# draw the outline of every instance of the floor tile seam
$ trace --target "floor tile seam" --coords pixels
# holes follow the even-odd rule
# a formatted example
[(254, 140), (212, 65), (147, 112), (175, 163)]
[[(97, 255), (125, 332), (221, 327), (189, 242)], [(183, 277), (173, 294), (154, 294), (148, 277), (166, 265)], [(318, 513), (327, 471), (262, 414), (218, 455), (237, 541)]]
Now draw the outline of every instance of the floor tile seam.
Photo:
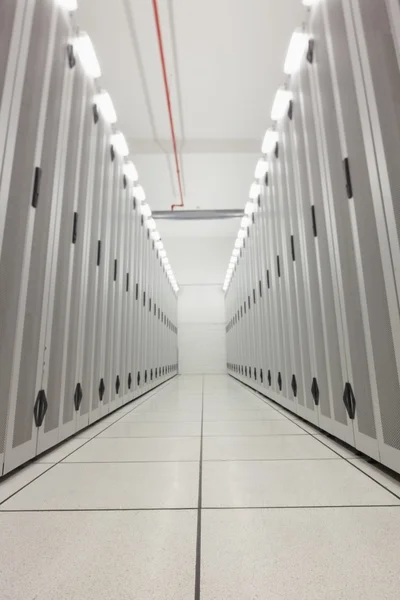
[[(288, 437), (306, 437), (307, 433), (281, 433), (259, 434), (244, 433), (246, 434), (203, 434), (203, 438), (265, 438)], [(197, 434), (181, 436), (142, 436), (138, 435), (126, 436), (103, 436), (100, 434), (96, 439), (151, 439), (170, 439), (174, 440), (185, 439), (196, 439), (201, 437), (201, 434)], [(96, 438), (91, 438), (90, 441), (91, 441)]]
[[(162, 460), (155, 460), (117, 460), (79, 461), (75, 461), (71, 462), (64, 460), (58, 463), (38, 463), (41, 464), (56, 464), (60, 466), (65, 465), (99, 464), (177, 464), (181, 463), (188, 464), (199, 464), (198, 459)], [(203, 456), (203, 463), (217, 462), (221, 463), (232, 462), (232, 463), (239, 462), (298, 462), (339, 461), (343, 458), (338, 456), (339, 457), (319, 458), (277, 458), (273, 459), (269, 458), (262, 458), (222, 459), (218, 458), (212, 459), (205, 459)]]
[[(6, 498), (0, 502), (0, 507), (6, 502), (27, 487), (47, 473), (67, 458), (88, 444), (93, 439), (99, 435), (98, 434), (92, 438), (88, 439), (84, 442), (76, 449), (72, 451), (64, 457), (58, 461), (54, 463), (39, 463), (38, 460), (34, 460), (27, 465), (28, 466), (35, 464), (50, 464), (49, 468), (44, 471), (17, 490), (11, 494)], [(150, 394), (148, 398), (144, 398), (140, 403), (133, 407), (129, 413), (125, 413), (118, 419), (104, 429), (101, 433), (120, 420), (127, 414), (129, 414), (135, 410), (155, 395), (159, 391), (158, 389), (153, 392), (155, 393), (147, 392)], [(163, 389), (169, 385), (172, 379), (161, 384), (161, 389)], [(76, 436), (72, 436), (64, 441), (66, 443), (74, 438)], [(63, 443), (59, 446), (62, 447)], [(93, 425), (97, 424), (95, 422)]]
[[(60, 508), (54, 509), (50, 508), (46, 509), (0, 509), (0, 515), (26, 513), (30, 514), (43, 513), (86, 513), (91, 512), (95, 513), (110, 512), (180, 512), (189, 511), (197, 514), (197, 505), (192, 506), (178, 507), (124, 507), (102, 508)], [(344, 504), (322, 505), (283, 505), (231, 506), (202, 506), (202, 511), (226, 511), (257, 510), (265, 511), (272, 510), (292, 510), (347, 509), (378, 509), (383, 508), (400, 509), (400, 502), (396, 504)]]
[(201, 574), (202, 530), (202, 507), (203, 503), (202, 492), (202, 480), (203, 458), (203, 443), (204, 421), (204, 400), (205, 378), (203, 373), (201, 381), (202, 398), (201, 401), (201, 433), (200, 444), (199, 467), (199, 476), (198, 499), (197, 521), (196, 540), (195, 569), (194, 594), (194, 600), (200, 600), (201, 594)]
[[(310, 436), (347, 462), (350, 466), (358, 471), (367, 477), (374, 482), (379, 486), (384, 489), (390, 494), (400, 501), (400, 496), (391, 490), (383, 484), (351, 462), (349, 459), (343, 456), (338, 452), (331, 447), (321, 439), (320, 440), (317, 436), (322, 434), (320, 434), (308, 432)], [(281, 414), (279, 410), (267, 403), (262, 397), (261, 393), (250, 390), (256, 397), (260, 396), (260, 400)], [(286, 417), (289, 421), (297, 425), (305, 431), (300, 424), (296, 423), (290, 417)], [(319, 430), (323, 432), (325, 430)], [(357, 452), (356, 448), (354, 452)]]

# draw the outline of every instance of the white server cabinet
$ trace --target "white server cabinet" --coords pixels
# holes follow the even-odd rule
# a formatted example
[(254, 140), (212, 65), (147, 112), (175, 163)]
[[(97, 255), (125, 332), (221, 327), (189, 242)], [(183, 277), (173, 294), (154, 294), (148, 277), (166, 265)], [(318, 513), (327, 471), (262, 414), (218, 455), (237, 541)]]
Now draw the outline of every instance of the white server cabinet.
[[(45, 155), (44, 138), (48, 135), (47, 141), (56, 144), (57, 131), (45, 130), (51, 82), (58, 78), (57, 68), (53, 69), (56, 32), (59, 12), (52, 2), (41, 1), (26, 7), (23, 31), (24, 43), (21, 49), (16, 70), (21, 75), (14, 89), (17, 113), (10, 116), (1, 177), (0, 204), (1, 208), (0, 303), (1, 320), (0, 325), (0, 396), (7, 399), (6, 470), (14, 468), (35, 454), (37, 437), (33, 414), (34, 406), (44, 406), (40, 398), (35, 398), (35, 389), (37, 376), (35, 360), (29, 364), (29, 395), (18, 402), (18, 388), (25, 374), (20, 372), (21, 356), (24, 346), (32, 344), (39, 350), (39, 323), (33, 323), (33, 316), (27, 303), (28, 297), (33, 299), (39, 308), (44, 298), (39, 291), (38, 297), (32, 291), (32, 281), (35, 271), (42, 266), (41, 275), (46, 264), (46, 239), (42, 245), (38, 238), (40, 225), (36, 215), (40, 200), (40, 187), (44, 166), (42, 161)], [(51, 181), (55, 167), (54, 162), (49, 167), (47, 182)], [(42, 233), (48, 237), (49, 222), (47, 218)], [(37, 63), (43, 67), (38, 74), (36, 67)], [(42, 410), (36, 421), (41, 424)], [(53, 112), (51, 116), (53, 125), (56, 119)]]
[[(162, 381), (173, 375), (172, 358), (177, 355), (171, 315), (176, 314), (176, 300), (133, 198), (134, 188), (122, 175), (123, 161), (110, 146), (112, 130), (95, 105), (97, 86), (86, 74), (75, 51), (70, 15), (53, 0), (38, 0), (34, 2), (5, 0), (0, 7), (0, 18), (6, 29), (0, 40), (0, 333), (0, 390), (2, 398), (0, 410), (0, 475), (6, 473)], [(138, 309), (135, 281), (146, 294), (145, 306)], [(140, 370), (144, 373), (144, 383), (134, 391), (134, 374)], [(163, 367), (163, 377), (159, 364), (156, 377), (155, 366), (159, 360)], [(163, 324), (157, 316), (162, 305)]]
[[(293, 96), (288, 113), (277, 124), (279, 145), (269, 158), (269, 172), (261, 192), (261, 205), (236, 268), (226, 296), (228, 367), (230, 373), (365, 453), (400, 472), (400, 368), (400, 325), (398, 299), (399, 248), (396, 197), (399, 176), (396, 160), (400, 143), (400, 133), (397, 98), (400, 92), (400, 46), (398, 40), (400, 13), (398, 3), (388, 0), (378, 3), (371, 0), (321, 0), (312, 6), (307, 30), (310, 34), (309, 51), (289, 83)], [(253, 292), (258, 280), (262, 295), (261, 312), (256, 309), (248, 319), (248, 294)], [(248, 369), (249, 359), (260, 368), (257, 353), (261, 354), (266, 376), (262, 384), (251, 377)], [(285, 368), (286, 372), (276, 386), (276, 378)]]

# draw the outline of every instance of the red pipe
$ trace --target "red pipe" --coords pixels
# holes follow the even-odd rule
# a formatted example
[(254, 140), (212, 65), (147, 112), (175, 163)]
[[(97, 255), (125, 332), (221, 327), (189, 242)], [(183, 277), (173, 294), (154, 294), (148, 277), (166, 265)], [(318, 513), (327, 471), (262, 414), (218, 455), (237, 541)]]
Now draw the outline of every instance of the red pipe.
[(153, 0), (153, 7), (157, 33), (158, 43), (162, 67), (163, 77), (166, 97), (168, 109), (170, 126), (174, 153), (176, 170), (179, 188), (180, 199), (181, 203), (172, 205), (171, 210), (173, 211), (175, 207), (184, 207), (182, 182), (178, 156), (174, 123), (172, 112), (170, 93), (166, 69), (166, 65), (161, 30), (158, 7), (157, 0)]

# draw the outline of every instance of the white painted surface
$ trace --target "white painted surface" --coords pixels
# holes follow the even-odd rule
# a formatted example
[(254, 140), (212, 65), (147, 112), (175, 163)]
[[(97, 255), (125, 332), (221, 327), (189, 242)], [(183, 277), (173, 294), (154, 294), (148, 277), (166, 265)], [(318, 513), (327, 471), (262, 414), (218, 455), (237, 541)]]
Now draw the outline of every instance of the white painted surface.
[(184, 374), (205, 373), (221, 373), (226, 371), (225, 317), (224, 312), (224, 297), (220, 285), (206, 285), (190, 285), (182, 286), (179, 296), (178, 307), (178, 338), (180, 373)]

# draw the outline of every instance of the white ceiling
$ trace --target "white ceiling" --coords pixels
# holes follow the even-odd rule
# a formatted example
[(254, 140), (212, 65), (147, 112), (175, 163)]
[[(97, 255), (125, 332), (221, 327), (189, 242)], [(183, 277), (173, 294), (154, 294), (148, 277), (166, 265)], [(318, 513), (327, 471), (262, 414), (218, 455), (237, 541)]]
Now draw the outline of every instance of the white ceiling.
[[(179, 150), (186, 208), (239, 208), (245, 205), (264, 131), (269, 124), (269, 114), (276, 88), (284, 82), (283, 63), (291, 34), (304, 18), (304, 8), (300, 0), (158, 0), (174, 118)], [(178, 201), (178, 190), (152, 3), (152, 0), (80, 0), (76, 18), (78, 25), (91, 35), (102, 69), (101, 85), (111, 93), (117, 112), (119, 128), (125, 133), (148, 200), (154, 210), (167, 210)], [(233, 240), (238, 227), (238, 221), (171, 222), (159, 220), (159, 229), (165, 241), (173, 237), (202, 237), (229, 236)]]

